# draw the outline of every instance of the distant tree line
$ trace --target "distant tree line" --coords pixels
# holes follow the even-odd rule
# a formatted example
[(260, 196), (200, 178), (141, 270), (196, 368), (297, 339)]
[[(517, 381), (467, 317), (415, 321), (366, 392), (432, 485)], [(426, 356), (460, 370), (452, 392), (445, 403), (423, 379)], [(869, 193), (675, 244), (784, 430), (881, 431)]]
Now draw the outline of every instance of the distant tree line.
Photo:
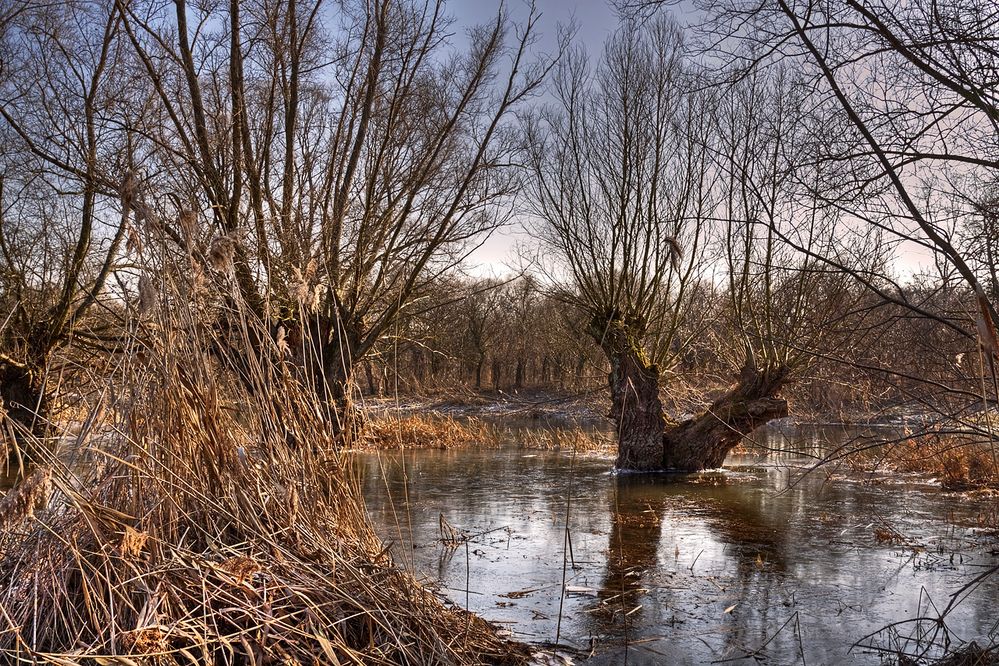
[[(510, 278), (456, 278), (440, 286), (424, 313), (404, 318), (366, 362), (357, 388), (367, 395), (460, 394), (467, 392), (540, 394), (592, 395), (605, 387), (609, 365), (602, 351), (585, 331), (586, 320), (532, 276)], [(822, 301), (830, 319), (865, 313), (863, 320), (840, 344), (809, 348), (810, 368), (795, 381), (791, 392), (796, 414), (805, 417), (873, 415), (890, 407), (917, 412), (947, 396), (943, 386), (974, 395), (980, 392), (981, 357), (968, 351), (962, 335), (928, 317), (914, 317), (905, 306), (886, 304), (857, 282), (847, 281), (847, 294), (831, 295)], [(662, 372), (682, 383), (664, 396), (666, 412), (675, 418), (694, 408), (698, 399), (723, 391), (741, 367), (738, 356), (721, 354), (722, 341), (733, 337), (731, 299), (723, 285), (704, 283), (697, 286), (699, 312), (681, 325), (682, 338)], [(970, 314), (961, 310), (968, 293), (952, 285), (941, 289), (939, 277), (913, 274), (900, 288), (906, 299), (973, 325)], [(803, 338), (791, 344), (808, 344)]]

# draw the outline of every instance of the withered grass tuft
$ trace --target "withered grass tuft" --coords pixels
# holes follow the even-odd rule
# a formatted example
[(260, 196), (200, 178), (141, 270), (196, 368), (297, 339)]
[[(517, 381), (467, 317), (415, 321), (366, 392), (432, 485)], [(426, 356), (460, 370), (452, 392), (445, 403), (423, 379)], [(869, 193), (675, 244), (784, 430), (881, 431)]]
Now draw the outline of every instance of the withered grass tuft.
[[(124, 354), (117, 356), (95, 410), (78, 435), (47, 454), (30, 477), (4, 497), (4, 529), (0, 537), (0, 663), (275, 664), (420, 664), (523, 663), (531, 656), (522, 645), (506, 641), (485, 621), (442, 602), (392, 563), (369, 526), (340, 433), (351, 430), (329, 427), (336, 416), (297, 376), (260, 326), (244, 316), (237, 331), (241, 344), (219, 339), (214, 328), (156, 306)], [(235, 353), (231, 349), (253, 349), (255, 354)]]
[(385, 414), (369, 420), (359, 441), (360, 448), (391, 450), (403, 448), (421, 448), (450, 449), (462, 447), (496, 448), (504, 445), (503, 433), (497, 428), (479, 419), (473, 417), (458, 419), (448, 415), (411, 413), (401, 414)]
[(915, 438), (906, 439), (888, 446), (877, 452), (879, 463), (902, 472), (937, 477), (945, 490), (960, 491), (982, 488), (999, 488), (999, 469), (996, 459), (995, 443), (958, 435), (944, 435), (933, 434)]
[(575, 451), (581, 453), (599, 452), (604, 453), (612, 452), (617, 444), (608, 434), (576, 425), (522, 428), (504, 428), (501, 420), (494, 422), (474, 417), (455, 418), (444, 413), (408, 413), (385, 413), (367, 422), (358, 444), (359, 448), (380, 450), (413, 449), (447, 449), (470, 448), (494, 449), (508, 447), (554, 451)]
[(616, 451), (616, 440), (609, 434), (578, 426), (558, 427), (525, 431), (522, 438), (522, 447), (546, 450), (573, 451), (579, 453), (612, 453)]

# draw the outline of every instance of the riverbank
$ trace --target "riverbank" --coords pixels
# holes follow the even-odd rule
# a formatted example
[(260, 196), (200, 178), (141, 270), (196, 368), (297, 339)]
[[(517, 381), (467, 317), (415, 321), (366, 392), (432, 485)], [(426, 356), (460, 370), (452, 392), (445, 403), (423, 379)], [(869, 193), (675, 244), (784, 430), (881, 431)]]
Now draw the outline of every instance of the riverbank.
[[(587, 426), (606, 426), (610, 403), (605, 385), (581, 391), (559, 391), (540, 389), (527, 389), (518, 391), (472, 390), (428, 391), (390, 396), (369, 394), (362, 396), (360, 404), (376, 412), (395, 411), (404, 413), (429, 412), (448, 416), (505, 417), (521, 418), (556, 424), (575, 424)], [(780, 421), (789, 425), (832, 425), (919, 429), (940, 421), (939, 417), (903, 407), (873, 409), (861, 405), (829, 412), (792, 404), (790, 416)], [(710, 401), (711, 395), (723, 391), (721, 385), (712, 391), (692, 392), (689, 388), (679, 397), (664, 401), (664, 407), (670, 419), (677, 422), (694, 417)]]
[(563, 393), (546, 391), (525, 391), (513, 393), (500, 392), (443, 392), (420, 395), (402, 395), (394, 397), (380, 397), (364, 396), (362, 403), (371, 413), (430, 414), (454, 417), (508, 418), (526, 422), (534, 422), (560, 426), (576, 425), (601, 427), (607, 424), (606, 414), (610, 408), (603, 389), (596, 391)]
[[(587, 402), (585, 395), (559, 396), (535, 394), (492, 400), (480, 395), (474, 400), (459, 400), (452, 398), (379, 400), (366, 402), (367, 426), (354, 447), (364, 449), (409, 449), (500, 448), (506, 446), (543, 450), (570, 450), (615, 455), (616, 447), (612, 423), (597, 410), (601, 402)], [(843, 470), (873, 480), (888, 475), (917, 476), (948, 491), (999, 490), (999, 454), (996, 443), (979, 438), (940, 433), (940, 424), (918, 415), (887, 414), (853, 422), (818, 422), (790, 417), (773, 422), (769, 427), (745, 438), (732, 453), (763, 456), (801, 454), (811, 458), (811, 466), (825, 465), (841, 474)], [(817, 433), (827, 429), (832, 436), (813, 438), (806, 451), (785, 446), (802, 428)]]

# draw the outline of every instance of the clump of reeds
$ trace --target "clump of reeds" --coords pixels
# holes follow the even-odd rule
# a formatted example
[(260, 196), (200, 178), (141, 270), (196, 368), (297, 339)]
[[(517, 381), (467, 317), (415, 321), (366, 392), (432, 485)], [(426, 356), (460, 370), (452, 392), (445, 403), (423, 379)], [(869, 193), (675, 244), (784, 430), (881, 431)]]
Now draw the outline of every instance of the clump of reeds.
[(601, 452), (614, 451), (615, 440), (607, 434), (577, 426), (536, 427), (511, 429), (502, 426), (502, 419), (494, 423), (473, 417), (456, 418), (452, 416), (433, 412), (425, 413), (388, 413), (369, 419), (357, 447), (382, 450), (411, 449), (501, 448), (507, 446), (552, 451)]
[(36, 508), (42, 507), (47, 503), (52, 486), (51, 479), (51, 469), (47, 467), (38, 467), (35, 471), (6, 494), (0, 497), (0, 533), (7, 532), (15, 528), (25, 519), (33, 517)]
[(898, 666), (919, 666), (924, 663), (933, 666), (999, 666), (999, 644), (990, 646), (980, 646), (974, 641), (957, 648), (950, 650), (943, 656), (935, 659), (915, 657), (901, 654), (886, 662)]
[(614, 438), (608, 434), (597, 431), (576, 426), (564, 427), (554, 427), (525, 430), (519, 438), (520, 443), (523, 448), (559, 451), (573, 451), (579, 453), (610, 452), (614, 451), (616, 446)]
[[(368, 525), (342, 442), (315, 396), (282, 362), (274, 362), (264, 328), (246, 318), (242, 330), (258, 327), (237, 358), (192, 319), (166, 313), (169, 293), (160, 299), (159, 312), (108, 376), (109, 398), (73, 443), (77, 456), (50, 456), (39, 471), (4, 499), (19, 517), (0, 537), (0, 662), (109, 663), (119, 655), (139, 664), (520, 663), (529, 656), (523, 647), (504, 640), (483, 620), (448, 606), (391, 563)], [(35, 509), (50, 482), (52, 490), (46, 510)], [(240, 375), (224, 370), (239, 365)]]
[(999, 487), (999, 472), (997, 468), (995, 447), (999, 448), (999, 443), (984, 442), (954, 435), (931, 434), (926, 436), (910, 438), (887, 446), (876, 452), (879, 464), (906, 473), (914, 473), (938, 478), (944, 489), (957, 491), (989, 487)]
[(993, 504), (980, 512), (976, 519), (977, 527), (982, 530), (994, 531), (999, 532), (999, 508)]
[(972, 642), (955, 650), (948, 655), (934, 662), (934, 666), (999, 666), (999, 644), (988, 646), (981, 646), (974, 642)]
[(450, 449), (462, 447), (496, 448), (504, 443), (500, 431), (495, 427), (479, 419), (472, 417), (457, 419), (449, 415), (430, 413), (398, 413), (383, 415), (369, 420), (358, 445), (364, 448), (390, 450), (405, 448), (432, 449)]

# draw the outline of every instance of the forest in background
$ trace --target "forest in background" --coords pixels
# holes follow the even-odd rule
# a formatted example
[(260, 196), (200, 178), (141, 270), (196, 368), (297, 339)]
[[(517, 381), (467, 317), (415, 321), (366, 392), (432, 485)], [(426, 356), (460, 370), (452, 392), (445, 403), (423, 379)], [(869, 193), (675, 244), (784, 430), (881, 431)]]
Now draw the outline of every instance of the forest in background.
[[(453, 396), (457, 401), (478, 391), (482, 400), (495, 393), (525, 394), (524, 403), (547, 396), (571, 401), (575, 395), (600, 402), (609, 366), (596, 341), (580, 332), (585, 324), (531, 277), (456, 280), (439, 288), (425, 314), (401, 319), (397, 328), (374, 352), (358, 376), (358, 392), (370, 396)], [(789, 391), (797, 419), (856, 420), (881, 415), (886, 417), (926, 413), (941, 384), (979, 393), (981, 377), (960, 336), (951, 334), (932, 320), (913, 316), (907, 308), (884, 304), (858, 284), (850, 301), (834, 314), (845, 317), (854, 307), (874, 310), (848, 344), (821, 350), (814, 368)], [(717, 285), (707, 282), (697, 287), (697, 310), (686, 312), (674, 340), (664, 342), (669, 350), (661, 363), (671, 377), (668, 412), (678, 416), (694, 408), (704, 395), (724, 389), (737, 373), (739, 359), (719, 354), (722, 339), (738, 335), (731, 327), (728, 296)], [(929, 276), (915, 277), (905, 282), (901, 289), (904, 301), (923, 303), (973, 325), (974, 313), (961, 312), (960, 297), (952, 290), (928, 287)], [(892, 368), (904, 369), (901, 376), (891, 373)]]

